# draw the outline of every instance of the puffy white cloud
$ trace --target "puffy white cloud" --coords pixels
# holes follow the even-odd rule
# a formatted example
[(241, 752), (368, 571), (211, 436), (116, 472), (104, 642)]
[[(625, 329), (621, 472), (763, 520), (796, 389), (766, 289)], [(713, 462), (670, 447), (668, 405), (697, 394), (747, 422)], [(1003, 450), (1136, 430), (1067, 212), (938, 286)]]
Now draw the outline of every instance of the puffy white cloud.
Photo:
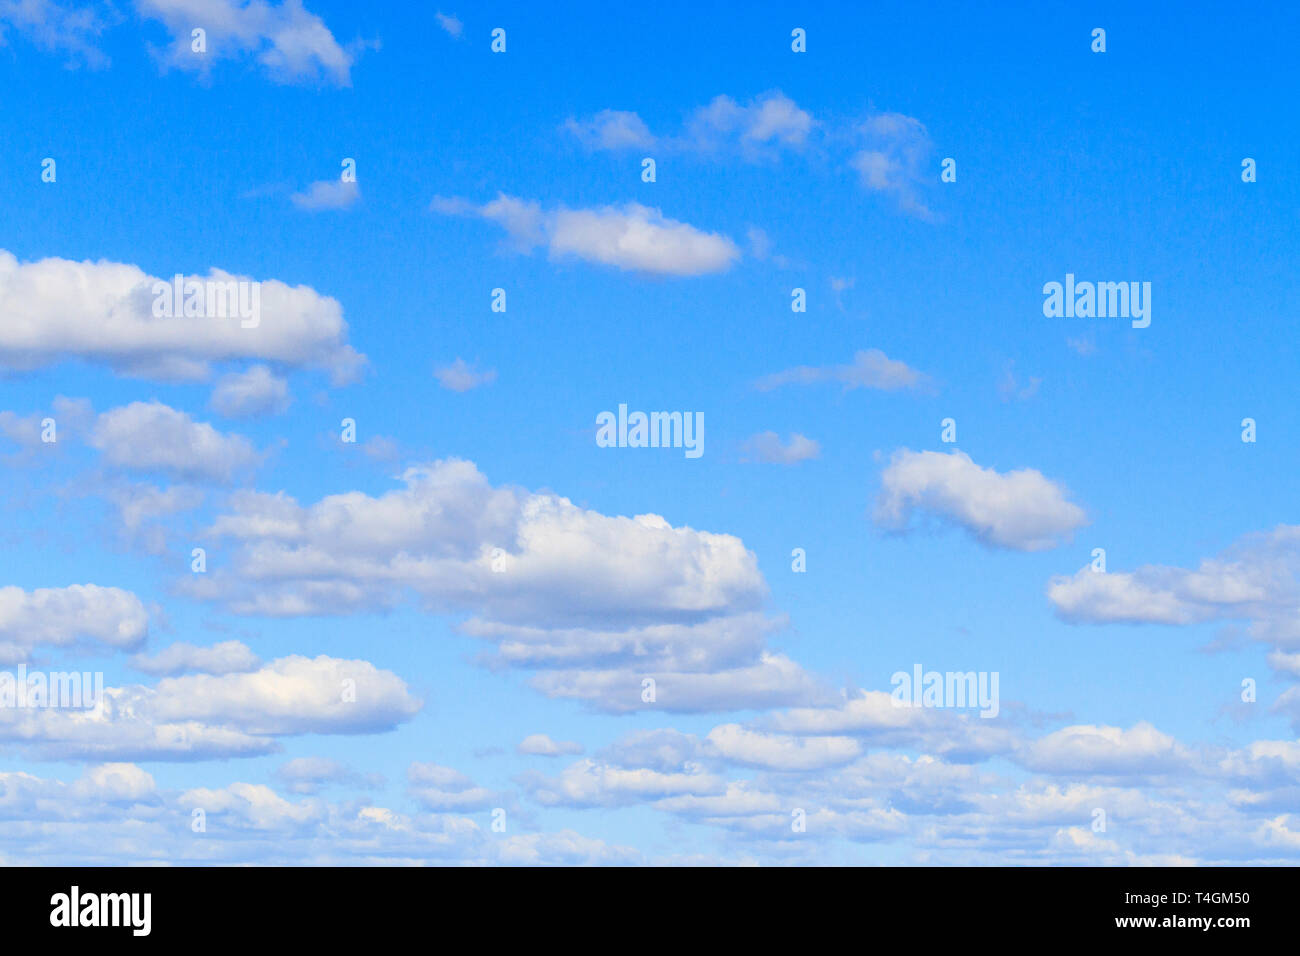
[(39, 588), (29, 592), (14, 586), (0, 587), (0, 641), (21, 660), (37, 645), (67, 646), (82, 639), (98, 642), (118, 649), (130, 649), (142, 644), (148, 632), (148, 615), (140, 599), (132, 593), (118, 588), (87, 584), (56, 588)]
[(131, 659), (131, 665), (141, 672), (156, 676), (171, 676), (188, 672), (198, 672), (212, 674), (242, 673), (256, 670), (262, 662), (248, 646), (237, 640), (230, 640), (207, 647), (202, 647), (182, 642), (173, 643), (151, 658), (143, 655), (137, 655)]
[(1182, 624), (1190, 623), (1206, 616), (1206, 611), (1183, 600), (1172, 590), (1143, 580), (1131, 573), (1093, 571), (1090, 566), (1081, 569), (1073, 576), (1054, 576), (1048, 584), (1047, 595), (1061, 617), (1070, 621)]
[(162, 721), (195, 721), (233, 726), (251, 734), (370, 733), (389, 729), (416, 715), (422, 703), (411, 695), (404, 681), (393, 673), (376, 668), (367, 661), (293, 655), (274, 660), (255, 671), (223, 674), (197, 674), (163, 679), (146, 695), (150, 711)]
[(740, 250), (732, 240), (724, 235), (702, 231), (688, 224), (665, 217), (660, 210), (634, 203), (590, 209), (557, 208), (545, 211), (538, 203), (528, 202), (501, 194), (498, 199), (479, 207), (458, 199), (434, 199), (433, 208), (442, 213), (480, 216), (506, 228), (515, 247), (525, 252), (544, 244), (553, 259), (575, 258), (624, 270), (661, 275), (694, 276), (725, 271), (740, 257)]
[(673, 527), (660, 516), (611, 517), (577, 507), (563, 497), (491, 485), (471, 462), (448, 460), (406, 470), (401, 477), (403, 487), (376, 497), (357, 492), (329, 496), (305, 508), (287, 495), (240, 492), (232, 496), (233, 510), (217, 518), (209, 533), (233, 540), (245, 548), (229, 574), (214, 573), (195, 585), (203, 595), (225, 600), (239, 613), (300, 614), (390, 606), (406, 588), (435, 603), (472, 607), (493, 621), (547, 626), (687, 622), (756, 608), (767, 590), (753, 555), (735, 537)]
[(1084, 510), (1066, 499), (1066, 489), (1031, 468), (1002, 473), (978, 465), (960, 450), (947, 453), (902, 449), (894, 453), (882, 476), (882, 485), (874, 513), (877, 524), (900, 531), (906, 527), (914, 511), (921, 510), (963, 527), (986, 545), (1024, 551), (1037, 551), (1054, 547), (1087, 521)]
[(240, 472), (256, 465), (262, 457), (244, 436), (221, 433), (207, 423), (195, 422), (188, 414), (153, 400), (149, 403), (137, 402), (102, 413), (97, 420), (89, 443), (101, 452), (105, 462), (112, 466), (132, 471), (167, 474), (181, 479), (229, 482)]
[(783, 444), (778, 434), (772, 431), (766, 431), (753, 436), (744, 443), (743, 449), (749, 459), (762, 463), (793, 464), (806, 460), (819, 458), (821, 449), (819, 443), (798, 433), (791, 433), (788, 443)]
[[(306, 10), (301, 0), (284, 0), (278, 5), (266, 0), (138, 0), (137, 7), (142, 17), (161, 21), (173, 38), (164, 60), (173, 67), (207, 73), (213, 60), (251, 55), (278, 82), (295, 83), (327, 81), (339, 86), (350, 86), (350, 71), (355, 55), (339, 44), (321, 18)], [(199, 57), (191, 52), (191, 30), (201, 28), (207, 32), (207, 54)]]
[(291, 400), (286, 380), (274, 374), (266, 365), (253, 365), (243, 372), (227, 374), (218, 380), (211, 396), (210, 407), (225, 418), (253, 418), (269, 414), (279, 414), (287, 410)]
[(278, 751), (277, 735), (319, 734), (363, 734), (390, 730), (414, 716), (421, 706), (400, 678), (365, 661), (330, 658), (322, 655), (312, 659), (299, 656), (283, 657), (250, 672), (165, 678), (152, 687), (137, 685), (104, 688), (100, 705), (91, 709), (0, 708), (0, 740), (20, 745), (26, 754), (38, 759), (189, 760), (261, 755)]
[(846, 391), (861, 388), (891, 391), (921, 388), (928, 384), (928, 378), (902, 361), (890, 359), (879, 348), (856, 352), (853, 363), (826, 367), (800, 366), (764, 377), (755, 384), (759, 390), (767, 391), (788, 385), (808, 385), (826, 383), (841, 383)]
[[(44, 367), (72, 358), (107, 366), (120, 374), (169, 381), (206, 379), (212, 363), (248, 359), (278, 362), (289, 366), (324, 368), (340, 383), (356, 377), (365, 360), (347, 342), (347, 328), (338, 302), (304, 286), (292, 287), (274, 280), (260, 282), (260, 319), (256, 327), (244, 328), (242, 318), (154, 316), (155, 283), (172, 284), (149, 275), (134, 265), (49, 258), (22, 264), (9, 252), (0, 250), (0, 311), (6, 318), (0, 326), (0, 367), (18, 371)], [(213, 269), (208, 277), (186, 276), (185, 281), (239, 282), (252, 280)]]
[(1017, 751), (1015, 759), (1029, 769), (1063, 775), (1152, 775), (1187, 769), (1195, 756), (1174, 739), (1144, 721), (1126, 730), (1118, 727), (1086, 725), (1070, 726), (1028, 743)]
[[(1155, 564), (1143, 566), (1131, 572), (1095, 572), (1086, 567), (1072, 576), (1053, 576), (1046, 592), (1060, 617), (1073, 622), (1190, 624), (1210, 620), (1233, 619), (1249, 621), (1252, 636), (1285, 648), (1300, 647), (1300, 618), (1295, 609), (1300, 600), (1300, 526), (1280, 525), (1268, 532), (1245, 535), (1217, 557), (1202, 560), (1195, 570)], [(1274, 657), (1274, 667), (1286, 659)]]
[(807, 736), (857, 737), (874, 746), (914, 748), (955, 760), (977, 760), (1012, 751), (1019, 739), (1011, 729), (994, 721), (948, 710), (898, 705), (891, 694), (885, 691), (861, 690), (855, 695), (838, 700), (832, 705), (797, 707), (763, 718), (762, 725), (780, 733)]

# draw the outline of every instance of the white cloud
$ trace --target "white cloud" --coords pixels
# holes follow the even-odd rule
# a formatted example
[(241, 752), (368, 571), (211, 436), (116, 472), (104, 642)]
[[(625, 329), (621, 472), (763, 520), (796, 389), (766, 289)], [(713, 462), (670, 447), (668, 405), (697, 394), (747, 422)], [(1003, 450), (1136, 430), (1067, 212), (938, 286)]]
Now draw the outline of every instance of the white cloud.
[(148, 630), (148, 616), (140, 599), (130, 592), (117, 588), (87, 584), (58, 588), (40, 588), (29, 592), (14, 586), (0, 587), (0, 642), (25, 657), (26, 650), (39, 645), (67, 646), (81, 639), (92, 640), (118, 649), (130, 649), (139, 645), (145, 638)]
[(107, 25), (104, 12), (92, 6), (65, 5), (49, 0), (0, 0), (0, 46), (5, 44), (4, 26), (12, 27), (40, 49), (68, 54), (67, 66), (75, 66), (83, 63), (94, 69), (105, 67), (109, 62), (108, 58), (97, 46), (98, 39)]
[(428, 809), (438, 812), (463, 812), (488, 809), (502, 802), (502, 795), (475, 785), (469, 777), (451, 768), (431, 763), (417, 763), (410, 764), (408, 771), (408, 789), (414, 799)]
[(882, 488), (875, 507), (875, 520), (881, 526), (902, 531), (915, 511), (927, 512), (965, 528), (985, 545), (1024, 551), (1037, 551), (1054, 547), (1087, 521), (1083, 510), (1067, 500), (1065, 489), (1031, 468), (1004, 473), (977, 465), (962, 451), (943, 453), (902, 449), (894, 453), (882, 476)]
[[(767, 708), (814, 703), (830, 698), (829, 690), (793, 660), (781, 654), (763, 651), (756, 661), (727, 669), (705, 672), (675, 672), (657, 671), (647, 675), (645, 668), (566, 670), (547, 671), (531, 679), (530, 685), (550, 697), (580, 700), (596, 709), (612, 713), (625, 713), (646, 709), (685, 713)], [(643, 698), (646, 677), (654, 677), (656, 698), (650, 702)]]
[(457, 392), (465, 392), (484, 385), (490, 384), (496, 380), (496, 371), (489, 369), (481, 373), (458, 357), (452, 364), (435, 369), (435, 377), (443, 388)]
[(595, 150), (617, 150), (631, 148), (647, 148), (655, 145), (656, 140), (643, 120), (634, 112), (606, 109), (600, 111), (590, 118), (582, 121), (572, 118), (566, 121), (563, 128), (574, 136), (587, 148)]
[(917, 119), (896, 113), (877, 113), (858, 124), (855, 133), (863, 145), (848, 162), (858, 174), (861, 185), (870, 191), (882, 192), (893, 195), (903, 210), (923, 218), (930, 218), (931, 213), (920, 197), (920, 186), (925, 180), (924, 167), (932, 147), (925, 126)]
[[(161, 21), (173, 38), (164, 62), (179, 69), (209, 73), (214, 60), (251, 55), (279, 83), (311, 83), (324, 81), (348, 87), (354, 55), (338, 43), (321, 18), (305, 9), (301, 0), (286, 0), (278, 5), (264, 0), (138, 0), (137, 7), (142, 17)], [(207, 33), (207, 54), (196, 54), (191, 51), (191, 30), (202, 27)]]
[(1052, 577), (1046, 591), (1058, 614), (1067, 621), (1099, 623), (1154, 623), (1181, 625), (1219, 619), (1248, 620), (1252, 636), (1285, 648), (1300, 647), (1300, 622), (1294, 611), (1300, 599), (1300, 526), (1280, 525), (1269, 532), (1245, 535), (1217, 557), (1203, 559), (1195, 570), (1155, 564), (1143, 566), (1131, 572), (1094, 572), (1087, 566), (1074, 575)]
[(523, 774), (521, 778), (533, 799), (544, 806), (586, 807), (627, 805), (687, 794), (706, 794), (721, 792), (726, 785), (720, 777), (694, 768), (679, 772), (665, 772), (644, 768), (627, 769), (585, 758), (571, 765), (553, 779), (534, 773)]
[(821, 450), (819, 443), (798, 433), (791, 433), (788, 443), (783, 444), (778, 434), (772, 431), (766, 431), (753, 436), (744, 443), (743, 450), (752, 460), (763, 463), (794, 464), (819, 457)]
[(660, 211), (634, 202), (591, 209), (558, 208), (545, 212), (540, 205), (501, 194), (498, 199), (479, 207), (458, 199), (434, 199), (433, 209), (447, 214), (476, 215), (505, 227), (516, 247), (525, 252), (544, 244), (553, 259), (575, 258), (624, 270), (662, 275), (695, 276), (725, 271), (740, 257), (740, 250), (730, 238), (717, 233), (704, 232), (688, 224), (665, 217)]
[(901, 361), (890, 359), (879, 348), (856, 352), (852, 364), (822, 367), (800, 366), (767, 376), (755, 383), (758, 389), (766, 391), (792, 384), (807, 385), (826, 383), (841, 383), (846, 391), (861, 388), (867, 388), (890, 391), (917, 388), (927, 384), (927, 377)]
[(255, 365), (240, 373), (231, 373), (218, 380), (212, 394), (209, 405), (214, 411), (226, 418), (239, 419), (253, 418), (270, 414), (280, 414), (287, 410), (291, 400), (286, 380), (274, 374), (266, 365)]
[(105, 412), (99, 416), (89, 443), (101, 452), (108, 465), (132, 471), (165, 473), (183, 479), (228, 482), (238, 473), (257, 464), (262, 457), (243, 436), (222, 434), (208, 424), (196, 422), (187, 414), (155, 401), (149, 403), (137, 402)]
[[(0, 312), (6, 319), (0, 326), (0, 368), (20, 371), (46, 367), (71, 358), (106, 366), (121, 374), (170, 381), (207, 379), (211, 363), (256, 358), (296, 366), (328, 369), (338, 383), (357, 377), (365, 359), (346, 343), (347, 329), (339, 303), (304, 286), (292, 287), (271, 279), (260, 283), (261, 320), (255, 328), (244, 328), (238, 316), (227, 318), (162, 317), (153, 315), (155, 283), (171, 284), (172, 279), (160, 280), (131, 265), (99, 261), (75, 262), (54, 257), (22, 264), (11, 254), (0, 249)], [(207, 278), (217, 282), (252, 281), (214, 269)], [(186, 276), (186, 280), (207, 281), (201, 276)]]
[(195, 760), (264, 755), (280, 750), (276, 736), (307, 734), (367, 734), (390, 730), (413, 717), (422, 706), (399, 677), (366, 661), (319, 657), (288, 656), (271, 662), (254, 671), (216, 675), (199, 674), (161, 679), (155, 686), (104, 687), (100, 705), (92, 709), (52, 708), (0, 708), (0, 740), (19, 746), (33, 759)]
[(1148, 722), (1140, 722), (1127, 730), (1117, 727), (1085, 725), (1070, 726), (1028, 743), (1017, 752), (1016, 760), (1031, 770), (1068, 775), (1148, 775), (1187, 769), (1193, 756), (1173, 738), (1160, 732)]
[(719, 95), (708, 104), (693, 111), (681, 132), (673, 136), (656, 137), (638, 114), (630, 111), (605, 109), (583, 120), (571, 118), (562, 127), (590, 150), (648, 149), (653, 147), (669, 153), (687, 152), (708, 155), (737, 152), (749, 160), (770, 156), (780, 149), (803, 150), (817, 124), (813, 117), (780, 91), (774, 91), (753, 99), (743, 106), (727, 95)]
[(388, 729), (411, 718), (422, 706), (400, 678), (363, 660), (338, 659), (322, 655), (315, 658), (293, 655), (277, 659), (254, 671), (222, 674), (197, 674), (163, 679), (142, 698), (147, 699), (150, 712), (163, 721), (197, 721), (234, 727), (253, 735), (315, 733), (370, 733)]
[(516, 748), (517, 752), (522, 755), (547, 756), (575, 755), (583, 753), (584, 747), (579, 743), (567, 741), (556, 741), (545, 734), (533, 734), (524, 738)]
[(861, 745), (851, 737), (825, 736), (806, 738), (749, 730), (737, 724), (725, 724), (711, 729), (706, 739), (725, 760), (742, 765), (780, 771), (807, 771), (845, 764), (862, 753)]
[(332, 179), (314, 182), (303, 192), (294, 194), (290, 198), (294, 205), (300, 209), (307, 211), (338, 210), (350, 207), (360, 199), (360, 189), (357, 182)]
[(435, 18), (441, 28), (450, 35), (455, 38), (461, 37), (463, 30), (463, 23), (454, 15), (446, 15), (440, 12), (435, 12)]
[[(529, 682), (546, 695), (580, 700), (613, 713), (652, 706), (678, 711), (810, 703), (825, 695), (819, 683), (788, 658), (766, 652), (765, 638), (778, 624), (759, 613), (767, 589), (754, 555), (732, 536), (673, 526), (660, 516), (612, 517), (577, 507), (560, 496), (491, 485), (472, 463), (452, 460), (409, 469), (401, 477), (403, 487), (375, 497), (357, 492), (330, 496), (306, 507), (284, 494), (236, 492), (205, 535), (233, 542), (229, 563), (202, 576), (187, 576), (178, 586), (192, 596), (222, 603), (235, 613), (282, 616), (370, 611), (395, 607), (414, 596), (429, 611), (469, 610), (473, 615), (461, 629), (497, 645), (496, 663), (543, 670)], [(660, 685), (657, 704), (642, 701), (642, 678), (653, 675)]]
[(276, 776), (288, 791), (297, 794), (314, 795), (328, 785), (346, 785), (365, 789), (377, 786), (380, 782), (379, 775), (363, 776), (337, 760), (320, 757), (302, 757), (291, 759), (277, 769)]
[(250, 672), (257, 669), (262, 663), (247, 645), (235, 640), (218, 643), (209, 647), (202, 647), (182, 642), (173, 643), (151, 658), (144, 655), (137, 655), (131, 659), (131, 665), (141, 672), (156, 676), (172, 676), (187, 672), (198, 672), (215, 675)]
[(688, 122), (686, 137), (696, 148), (708, 151), (719, 149), (726, 142), (736, 142), (743, 148), (751, 149), (758, 146), (775, 145), (796, 148), (802, 147), (816, 124), (811, 115), (797, 106), (793, 100), (778, 91), (754, 99), (743, 107), (730, 97), (720, 94), (706, 106), (698, 108)]

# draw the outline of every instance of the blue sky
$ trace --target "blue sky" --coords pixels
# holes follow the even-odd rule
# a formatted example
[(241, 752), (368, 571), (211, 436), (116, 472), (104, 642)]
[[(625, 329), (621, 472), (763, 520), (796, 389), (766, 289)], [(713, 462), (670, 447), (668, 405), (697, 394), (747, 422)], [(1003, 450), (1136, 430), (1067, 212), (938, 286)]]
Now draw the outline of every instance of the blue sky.
[[(110, 692), (97, 716), (0, 709), (1, 823), (9, 862), (852, 863), (1291, 863), (1300, 852), (1300, 532), (1294, 518), (1295, 223), (1293, 12), (1280, 3), (1213, 10), (934, 6), (709, 7), (615, 13), (603, 7), (410, 10), (228, 0), (145, 0), (117, 5), (0, 0), (0, 176), (0, 447), (6, 490), (0, 554), (0, 666), (103, 671)], [(151, 314), (152, 282), (219, 271), (261, 287), (260, 322)], [(619, 407), (703, 414), (705, 451), (597, 446), (596, 416)], [(1000, 711), (893, 707), (891, 675), (924, 669), (999, 674)], [(1043, 286), (1077, 280), (1151, 283), (1151, 319), (1045, 317)]]

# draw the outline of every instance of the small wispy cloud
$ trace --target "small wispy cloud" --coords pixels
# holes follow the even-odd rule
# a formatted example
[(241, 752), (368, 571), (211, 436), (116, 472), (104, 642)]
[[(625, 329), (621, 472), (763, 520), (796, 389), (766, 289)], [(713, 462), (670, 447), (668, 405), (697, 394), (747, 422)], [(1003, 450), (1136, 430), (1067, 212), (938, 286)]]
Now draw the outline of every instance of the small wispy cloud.
[(856, 352), (853, 363), (830, 366), (800, 366), (767, 376), (755, 383), (760, 391), (768, 391), (788, 385), (808, 385), (839, 382), (847, 390), (867, 388), (889, 391), (922, 387), (928, 383), (928, 377), (901, 361), (891, 359), (879, 348)]
[(354, 204), (360, 197), (359, 185), (354, 181), (344, 181), (340, 179), (318, 181), (311, 184), (304, 192), (292, 195), (291, 200), (298, 208), (309, 211), (333, 210), (344, 209)]
[(465, 392), (481, 386), (490, 384), (496, 380), (497, 374), (493, 369), (480, 372), (459, 357), (453, 363), (436, 369), (434, 374), (441, 386), (446, 389), (458, 392)]
[(821, 448), (818, 442), (798, 433), (792, 433), (784, 445), (775, 431), (766, 431), (752, 436), (742, 445), (746, 461), (790, 465), (820, 457)]

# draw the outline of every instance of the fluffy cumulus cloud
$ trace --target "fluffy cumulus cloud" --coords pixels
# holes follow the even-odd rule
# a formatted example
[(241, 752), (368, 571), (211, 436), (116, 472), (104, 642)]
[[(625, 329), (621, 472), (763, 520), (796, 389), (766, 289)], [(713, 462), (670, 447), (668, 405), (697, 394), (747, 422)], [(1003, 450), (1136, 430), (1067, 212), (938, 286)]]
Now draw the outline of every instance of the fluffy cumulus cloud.
[[(158, 279), (132, 265), (102, 261), (77, 262), (53, 257), (22, 264), (10, 253), (0, 250), (0, 312), (6, 319), (0, 326), (0, 368), (17, 371), (41, 368), (71, 359), (109, 367), (122, 375), (169, 381), (206, 380), (214, 363), (250, 359), (276, 362), (288, 366), (326, 369), (338, 383), (352, 380), (365, 361), (347, 342), (347, 329), (339, 303), (305, 286), (290, 286), (273, 279), (259, 282), (260, 318), (253, 328), (232, 309), (214, 309), (212, 316), (184, 316), (183, 302), (168, 315), (154, 304), (169, 296), (174, 279)], [(183, 283), (205, 283), (202, 311), (206, 311), (207, 290), (253, 280), (214, 270), (207, 276), (184, 276)]]
[[(690, 711), (811, 701), (821, 693), (819, 684), (790, 659), (767, 649), (765, 639), (779, 623), (759, 613), (767, 590), (754, 555), (736, 537), (672, 525), (659, 515), (609, 516), (578, 507), (560, 496), (491, 485), (471, 462), (448, 460), (404, 471), (400, 487), (375, 497), (354, 491), (304, 505), (284, 494), (237, 492), (206, 533), (236, 549), (228, 566), (182, 582), (188, 594), (220, 602), (235, 613), (283, 616), (386, 610), (413, 598), (429, 611), (471, 611), (461, 629), (497, 646), (496, 663), (538, 671), (530, 683), (550, 696), (578, 699), (599, 708), (619, 712), (648, 706)], [(654, 682), (656, 696), (645, 697), (647, 678)]]
[(497, 199), (480, 206), (458, 199), (434, 199), (433, 209), (446, 214), (477, 216), (496, 223), (506, 230), (514, 247), (526, 252), (543, 246), (554, 260), (576, 259), (632, 272), (687, 277), (726, 271), (740, 256), (738, 245), (725, 235), (705, 231), (663, 215), (662, 211), (632, 202), (623, 205), (584, 209), (557, 208), (545, 209), (540, 204), (501, 194)]
[(188, 414), (156, 402), (136, 402), (100, 414), (89, 441), (101, 454), (105, 464), (131, 472), (158, 473), (185, 480), (231, 481), (238, 473), (253, 468), (262, 457), (244, 436), (221, 433), (207, 423), (195, 422)]
[[(322, 19), (305, 8), (302, 0), (285, 0), (278, 4), (264, 0), (138, 0), (140, 16), (163, 23), (172, 39), (162, 56), (165, 63), (174, 68), (208, 73), (214, 60), (252, 57), (276, 81), (286, 83), (328, 83), (341, 86), (350, 85), (350, 73), (355, 54), (337, 41)], [(206, 30), (206, 54), (198, 55), (192, 51), (192, 30)]]
[(1189, 768), (1194, 756), (1170, 736), (1159, 731), (1149, 723), (1142, 722), (1127, 730), (1116, 727), (1081, 725), (1066, 727), (1023, 746), (1016, 755), (1017, 760), (1029, 769), (1056, 774), (1145, 775), (1172, 772)]
[(1048, 583), (1047, 593), (1058, 614), (1070, 622), (1184, 625), (1203, 621), (1231, 619), (1248, 621), (1254, 637), (1289, 649), (1300, 648), (1300, 618), (1295, 611), (1300, 599), (1300, 526), (1280, 525), (1271, 531), (1244, 536), (1221, 554), (1204, 560), (1194, 569), (1149, 564), (1131, 572), (1093, 571), (1089, 565), (1072, 576), (1056, 576)]
[(39, 588), (29, 591), (13, 586), (0, 587), (0, 657), (12, 660), (23, 660), (39, 645), (67, 646), (79, 641), (87, 641), (118, 649), (130, 649), (140, 645), (148, 633), (148, 614), (141, 600), (133, 593), (117, 588), (88, 584), (53, 588)]
[(413, 717), (422, 706), (400, 678), (365, 661), (295, 656), (280, 658), (251, 671), (219, 674), (192, 674), (161, 679), (155, 686), (135, 685), (108, 687), (82, 698), (86, 708), (0, 708), (0, 740), (22, 748), (33, 759), (192, 760), (261, 755), (278, 751), (280, 736), (307, 734), (363, 734), (390, 730)]
[(1003, 473), (980, 466), (962, 451), (943, 453), (902, 449), (895, 452), (881, 476), (881, 488), (873, 514), (878, 525), (893, 530), (905, 530), (914, 513), (921, 512), (962, 527), (985, 545), (1021, 551), (1038, 551), (1056, 547), (1087, 521), (1083, 509), (1068, 500), (1065, 488), (1031, 468)]
[(210, 407), (220, 415), (227, 418), (244, 419), (283, 413), (291, 402), (288, 385), (285, 379), (276, 375), (266, 365), (253, 365), (245, 371), (227, 374), (217, 381), (210, 400)]

